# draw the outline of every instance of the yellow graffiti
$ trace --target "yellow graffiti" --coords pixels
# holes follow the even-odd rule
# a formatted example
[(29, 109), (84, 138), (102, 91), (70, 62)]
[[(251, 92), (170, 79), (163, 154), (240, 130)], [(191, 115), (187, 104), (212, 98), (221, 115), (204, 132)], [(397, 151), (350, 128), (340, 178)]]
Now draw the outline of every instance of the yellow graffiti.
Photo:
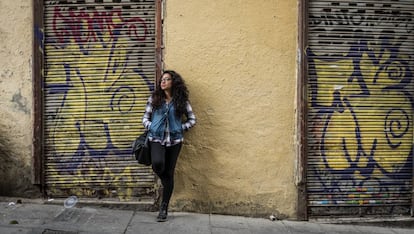
[(316, 193), (309, 193), (318, 198), (310, 202), (317, 205), (334, 204), (344, 204), (359, 205), (392, 203), (396, 197), (409, 203), (410, 199), (407, 195), (411, 189), (412, 166), (408, 165), (412, 157), (413, 133), (413, 116), (412, 73), (406, 61), (410, 58), (402, 53), (397, 55), (390, 50), (379, 51), (373, 48), (370, 55), (362, 52), (358, 58), (344, 56), (340, 59), (332, 60), (319, 59), (317, 55), (313, 54), (311, 66), (311, 75), (308, 92), (309, 119), (309, 154), (310, 176), (312, 183), (308, 187)]
[[(122, 200), (128, 200), (135, 196), (140, 187), (152, 187), (155, 179), (150, 169), (142, 168), (130, 157), (120, 156), (119, 152), (127, 152), (133, 139), (142, 131), (141, 117), (150, 89), (143, 74), (135, 71), (137, 61), (133, 61), (128, 57), (131, 47), (137, 43), (126, 37), (116, 37), (110, 33), (114, 30), (106, 30), (101, 37), (103, 41), (79, 43), (71, 37), (64, 43), (58, 45), (46, 43), (45, 48), (47, 69), (45, 71), (45, 103), (46, 165), (46, 180), (48, 193), (56, 196), (73, 195), (92, 197), (116, 197)], [(150, 177), (151, 183), (144, 182), (140, 173)], [(112, 22), (120, 21), (115, 15)]]

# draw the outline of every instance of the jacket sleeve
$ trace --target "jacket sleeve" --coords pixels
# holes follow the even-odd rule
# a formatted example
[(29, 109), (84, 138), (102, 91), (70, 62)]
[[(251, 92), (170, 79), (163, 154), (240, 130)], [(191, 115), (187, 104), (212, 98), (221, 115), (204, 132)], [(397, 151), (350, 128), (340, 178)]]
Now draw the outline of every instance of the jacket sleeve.
[(182, 125), (182, 129), (186, 131), (188, 130), (196, 124), (196, 117), (192, 109), (191, 105), (187, 100), (186, 109), (186, 115), (187, 119), (186, 120)]
[(144, 114), (142, 120), (143, 125), (146, 130), (149, 130), (150, 127), (152, 122), (151, 123), (152, 110), (153, 112), (152, 103), (152, 97), (149, 97), (147, 102)]

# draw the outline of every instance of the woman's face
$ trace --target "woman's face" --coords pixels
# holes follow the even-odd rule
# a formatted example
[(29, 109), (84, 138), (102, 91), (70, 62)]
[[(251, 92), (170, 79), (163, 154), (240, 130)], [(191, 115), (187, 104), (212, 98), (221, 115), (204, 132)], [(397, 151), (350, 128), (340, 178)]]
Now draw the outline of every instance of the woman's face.
[(160, 83), (161, 81), (160, 86), (162, 90), (167, 91), (171, 90), (172, 84), (172, 78), (170, 74), (166, 73), (164, 73), (161, 78)]

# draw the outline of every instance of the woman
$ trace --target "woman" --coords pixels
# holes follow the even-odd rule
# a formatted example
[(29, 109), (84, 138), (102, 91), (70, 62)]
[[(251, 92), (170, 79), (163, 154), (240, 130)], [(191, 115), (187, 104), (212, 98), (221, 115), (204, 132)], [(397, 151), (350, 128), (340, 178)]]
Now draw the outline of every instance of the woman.
[[(196, 119), (188, 99), (189, 92), (182, 77), (176, 71), (168, 70), (163, 72), (162, 76), (156, 86), (155, 90), (148, 100), (143, 118), (143, 125), (149, 132), (148, 138), (150, 143), (152, 162), (152, 167), (154, 171), (159, 177), (163, 186), (162, 199), (159, 213), (157, 217), (157, 222), (163, 222), (167, 220), (167, 215), (168, 205), (173, 191), (174, 183), (174, 172), (176, 163), (182, 146), (183, 138), (183, 132), (189, 129), (195, 125)], [(186, 118), (184, 123), (182, 120), (184, 115)]]

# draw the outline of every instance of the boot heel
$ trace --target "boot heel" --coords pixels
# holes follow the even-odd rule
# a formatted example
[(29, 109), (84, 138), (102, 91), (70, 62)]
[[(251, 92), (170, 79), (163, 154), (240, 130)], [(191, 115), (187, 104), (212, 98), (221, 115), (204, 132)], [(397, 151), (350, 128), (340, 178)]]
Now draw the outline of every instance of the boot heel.
[(160, 209), (159, 213), (157, 217), (157, 222), (164, 222), (168, 220), (167, 218), (168, 214), (167, 208), (168, 210), (168, 204), (163, 202), (164, 203), (161, 203)]

